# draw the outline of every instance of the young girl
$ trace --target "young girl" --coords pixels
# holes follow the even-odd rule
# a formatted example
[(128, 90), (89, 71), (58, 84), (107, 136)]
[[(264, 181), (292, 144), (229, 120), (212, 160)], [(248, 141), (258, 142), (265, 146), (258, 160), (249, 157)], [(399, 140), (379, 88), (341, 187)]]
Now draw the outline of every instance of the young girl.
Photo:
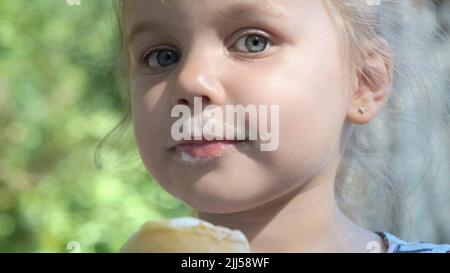
[[(384, 165), (389, 159), (376, 140), (387, 136), (395, 124), (385, 125), (388, 114), (399, 113), (403, 110), (394, 89), (394, 71), (399, 68), (396, 52), (386, 32), (400, 30), (385, 25), (387, 16), (395, 17), (396, 2), (351, 0), (340, 1), (292, 0), (275, 1), (269, 0), (207, 0), (135, 0), (119, 2), (124, 46), (129, 60), (131, 109), (135, 135), (142, 159), (148, 171), (165, 190), (197, 211), (197, 217), (213, 224), (243, 231), (249, 241), (252, 252), (369, 252), (376, 244), (380, 252), (449, 252), (450, 246), (405, 242), (389, 233), (372, 231), (354, 223), (360, 218), (351, 215), (352, 200), (374, 198), (374, 203), (362, 200), (359, 215), (370, 214), (369, 206), (394, 210), (395, 185), (388, 174), (389, 166)], [(275, 105), (279, 107), (278, 126), (278, 147), (272, 151), (260, 151), (262, 139), (236, 141), (227, 139), (175, 141), (171, 129), (176, 120), (171, 114), (174, 107), (183, 105), (193, 110), (195, 98), (200, 98), (203, 105), (215, 105), (222, 109), (227, 105)], [(379, 186), (388, 188), (388, 195), (374, 189)], [(357, 184), (356, 190), (347, 184)]]

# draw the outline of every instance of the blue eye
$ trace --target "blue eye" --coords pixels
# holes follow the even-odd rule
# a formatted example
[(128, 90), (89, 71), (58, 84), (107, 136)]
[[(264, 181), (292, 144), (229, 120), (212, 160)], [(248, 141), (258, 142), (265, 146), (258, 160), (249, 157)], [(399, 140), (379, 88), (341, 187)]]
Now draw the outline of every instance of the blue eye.
[(154, 50), (145, 55), (143, 59), (145, 65), (150, 68), (153, 69), (158, 69), (170, 66), (178, 62), (179, 60), (179, 56), (177, 52), (173, 50), (167, 49), (157, 49), (159, 50)]
[(270, 43), (269, 42), (267, 38), (261, 35), (255, 34), (251, 34), (249, 35), (245, 35), (240, 38), (237, 42), (236, 44), (236, 48), (240, 51), (254, 53), (258, 53), (264, 51)]

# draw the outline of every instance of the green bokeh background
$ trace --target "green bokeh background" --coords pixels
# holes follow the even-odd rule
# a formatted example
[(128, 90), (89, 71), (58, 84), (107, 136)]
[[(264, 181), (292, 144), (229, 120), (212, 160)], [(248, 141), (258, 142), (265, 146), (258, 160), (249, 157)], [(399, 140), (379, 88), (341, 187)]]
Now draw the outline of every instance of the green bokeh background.
[(140, 160), (133, 139), (131, 126), (104, 150), (104, 169), (95, 168), (94, 154), (97, 143), (121, 120), (124, 109), (119, 92), (119, 87), (114, 77), (114, 62), (119, 41), (111, 0), (81, 0), (81, 5), (68, 5), (65, 0), (32, 1), (26, 0), (0, 0), (0, 252), (74, 252), (72, 240), (81, 247), (80, 252), (117, 252), (132, 232), (147, 220), (189, 215), (190, 209), (167, 194), (149, 177)]

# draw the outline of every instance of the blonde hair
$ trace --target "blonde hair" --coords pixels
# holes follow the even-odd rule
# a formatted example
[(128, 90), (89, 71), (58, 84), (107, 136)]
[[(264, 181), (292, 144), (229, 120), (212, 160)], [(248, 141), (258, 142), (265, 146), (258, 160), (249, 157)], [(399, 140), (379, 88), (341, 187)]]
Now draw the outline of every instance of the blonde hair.
[[(450, 176), (450, 167), (440, 165), (448, 160), (448, 151), (442, 148), (446, 146), (449, 132), (440, 130), (446, 127), (449, 116), (444, 88), (438, 84), (443, 82), (436, 65), (433, 61), (431, 54), (426, 55), (425, 47), (436, 43), (436, 38), (444, 38), (436, 29), (424, 29), (420, 32), (415, 29), (414, 20), (408, 12), (417, 11), (417, 7), (428, 4), (426, 0), (401, 1), (395, 0), (323, 0), (341, 35), (343, 55), (348, 61), (350, 69), (361, 74), (369, 80), (374, 76), (364, 69), (363, 46), (379, 38), (387, 39), (392, 53), (388, 56), (375, 46), (372, 51), (389, 61), (392, 56), (394, 63), (394, 83), (391, 98), (374, 120), (363, 126), (356, 126), (351, 135), (336, 177), (336, 195), (341, 209), (355, 222), (373, 230), (385, 230), (405, 236), (408, 231), (402, 228), (415, 221), (406, 217), (408, 208), (416, 201), (421, 187), (440, 186), (434, 181), (443, 181)], [(108, 139), (129, 123), (131, 117), (128, 97), (126, 111), (123, 119), (99, 144), (96, 155), (96, 163), (100, 162), (99, 158), (100, 150)], [(117, 17), (122, 18), (122, 1), (116, 0)], [(419, 233), (427, 235), (430, 240), (430, 231), (417, 231), (412, 237)], [(411, 39), (411, 33), (421, 36), (417, 39)], [(122, 26), (119, 18), (119, 25), (122, 33)]]
[[(448, 98), (443, 85), (444, 79), (435, 55), (428, 53), (431, 48), (437, 46), (439, 40), (446, 41), (436, 24), (428, 24), (431, 28), (417, 28), (421, 24), (428, 25), (411, 16), (416, 12), (426, 12), (430, 1), (399, 1), (391, 0), (377, 1), (345, 0), (343, 1), (326, 1), (330, 9), (339, 12), (341, 16), (335, 17), (336, 24), (344, 35), (345, 52), (351, 52), (349, 59), (352, 68), (367, 77), (371, 77), (364, 69), (361, 46), (375, 39), (382, 38), (388, 41), (394, 66), (394, 79), (392, 95), (387, 104), (374, 120), (363, 126), (356, 127), (347, 145), (336, 180), (336, 193), (341, 209), (356, 222), (373, 230), (387, 230), (405, 237), (427, 237), (431, 240), (439, 240), (439, 235), (433, 233), (429, 226), (423, 225), (420, 221), (433, 223), (433, 213), (418, 212), (419, 219), (411, 215), (412, 207), (417, 203), (427, 204), (428, 200), (424, 189), (436, 193), (449, 176), (450, 168), (441, 164), (447, 162), (449, 153), (444, 147), (448, 146), (449, 132), (444, 130), (448, 126), (449, 114), (446, 102)], [(422, 14), (421, 19), (435, 20), (430, 9), (428, 14)], [(444, 218), (441, 214), (436, 221), (442, 223)], [(408, 226), (417, 226), (417, 230), (410, 230)], [(415, 35), (415, 39), (411, 39), (411, 35)]]

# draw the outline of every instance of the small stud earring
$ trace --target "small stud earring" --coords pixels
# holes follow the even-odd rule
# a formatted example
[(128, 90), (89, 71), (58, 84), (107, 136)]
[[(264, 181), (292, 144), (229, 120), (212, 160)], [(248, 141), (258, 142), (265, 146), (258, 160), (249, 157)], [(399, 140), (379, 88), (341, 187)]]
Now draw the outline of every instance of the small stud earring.
[(359, 108), (359, 112), (364, 115), (365, 114), (367, 113), (368, 108), (365, 106), (360, 106)]

